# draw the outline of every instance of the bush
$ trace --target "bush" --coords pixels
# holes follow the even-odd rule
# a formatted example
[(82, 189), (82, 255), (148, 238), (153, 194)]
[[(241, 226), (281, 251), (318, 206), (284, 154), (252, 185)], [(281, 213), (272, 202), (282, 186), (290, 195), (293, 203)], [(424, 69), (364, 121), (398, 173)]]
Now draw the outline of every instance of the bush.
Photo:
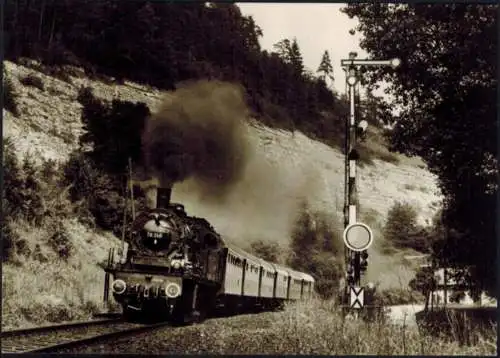
[(43, 194), (43, 185), (41, 181), (37, 166), (29, 154), (26, 154), (23, 161), (22, 168), (24, 179), (23, 185), (21, 189), (22, 191), (22, 198), (23, 216), (28, 222), (32, 222), (36, 225), (41, 225), (45, 215), (45, 208)]
[(70, 238), (69, 234), (64, 226), (60, 220), (57, 220), (52, 226), (53, 230), (53, 234), (49, 238), (48, 242), (50, 247), (57, 253), (60, 258), (66, 261), (69, 259), (73, 250), (73, 245)]
[(16, 92), (13, 84), (11, 80), (5, 77), (5, 73), (4, 75), (4, 91), (3, 106), (6, 110), (10, 112), (15, 116), (19, 116), (19, 110), (17, 104), (17, 98), (18, 94)]
[(4, 220), (2, 223), (0, 230), (1, 230), (2, 248), (2, 262), (8, 261), (12, 256), (15, 249), (15, 243), (19, 238), (19, 237), (12, 228), (10, 222)]
[(22, 172), (16, 155), (14, 146), (10, 138), (5, 138), (4, 141), (3, 164), (3, 180), (2, 197), (4, 218), (8, 218), (12, 220), (20, 218), (22, 215), (23, 201), (24, 199), (22, 194), (23, 180)]
[(303, 205), (298, 218), (295, 224), (292, 234), (291, 249), (292, 253), (287, 263), (294, 269), (312, 274), (316, 281), (315, 288), (321, 297), (328, 298), (332, 297), (337, 291), (340, 280), (343, 275), (342, 239), (340, 236), (341, 230), (334, 224), (332, 224), (331, 216), (324, 213), (312, 212), (308, 209), (307, 205)]
[(31, 86), (37, 88), (42, 91), (46, 90), (44, 84), (43, 79), (33, 74), (30, 74), (25, 77), (23, 77), (20, 81), (23, 85), (27, 86)]
[(96, 99), (88, 88), (83, 88), (79, 94), (79, 101), (83, 104), (82, 115), (82, 122), (86, 131), (80, 138), (80, 143), (85, 146), (92, 145), (92, 150), (87, 153), (96, 167), (113, 176), (122, 176), (126, 171), (129, 156), (136, 164), (142, 160), (142, 145), (141, 134), (144, 129), (146, 119), (150, 114), (149, 108), (143, 103), (134, 103), (127, 101), (114, 100), (109, 104)]
[(429, 249), (431, 241), (430, 234), (425, 228), (421, 227), (417, 224), (417, 211), (411, 204), (407, 203), (396, 202), (389, 210), (384, 228), (384, 236), (387, 242), (396, 248), (411, 248), (421, 252), (427, 252)]
[[(72, 152), (69, 159), (63, 166), (64, 185), (69, 186), (69, 196), (71, 201), (76, 204), (77, 210), (83, 213), (90, 213), (96, 225), (105, 230), (111, 230), (116, 234), (120, 234), (121, 230), (125, 200), (122, 195), (125, 188), (123, 184), (121, 187), (119, 182), (103, 172), (97, 169), (87, 155), (79, 151)], [(88, 215), (85, 215), (85, 220), (89, 221)]]
[(51, 69), (50, 74), (51, 76), (59, 79), (70, 84), (74, 83), (73, 82), (71, 77), (69, 73), (72, 71), (66, 68), (67, 67), (56, 66)]
[(425, 299), (423, 295), (416, 291), (407, 289), (399, 288), (389, 288), (382, 291), (376, 293), (375, 300), (378, 305), (402, 305), (409, 304), (424, 303)]
[(93, 92), (92, 88), (89, 86), (84, 86), (82, 85), (78, 91), (77, 100), (84, 107), (89, 105), (95, 102), (97, 102), (97, 100), (94, 95)]

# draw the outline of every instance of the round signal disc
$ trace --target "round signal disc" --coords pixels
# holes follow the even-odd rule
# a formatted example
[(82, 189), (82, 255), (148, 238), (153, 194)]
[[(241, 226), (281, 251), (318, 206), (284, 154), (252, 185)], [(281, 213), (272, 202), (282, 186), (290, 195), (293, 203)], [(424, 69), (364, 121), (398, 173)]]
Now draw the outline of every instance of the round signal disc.
[(371, 229), (365, 224), (361, 223), (355, 223), (346, 227), (343, 236), (345, 245), (350, 249), (354, 251), (363, 251), (367, 249), (371, 245), (373, 241), (373, 237)]

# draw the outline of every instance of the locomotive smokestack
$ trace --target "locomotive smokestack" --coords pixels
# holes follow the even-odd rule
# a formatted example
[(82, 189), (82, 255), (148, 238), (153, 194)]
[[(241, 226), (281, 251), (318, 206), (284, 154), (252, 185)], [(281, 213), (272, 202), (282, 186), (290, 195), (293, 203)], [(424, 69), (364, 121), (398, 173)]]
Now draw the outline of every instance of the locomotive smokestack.
[(138, 185), (143, 190), (146, 197), (146, 205), (148, 209), (164, 209), (168, 207), (171, 200), (172, 190), (174, 182), (168, 178), (157, 174), (150, 176), (144, 168), (137, 167), (134, 176), (134, 185)]
[(171, 187), (158, 187), (156, 190), (156, 208), (160, 208), (164, 209), (167, 208), (170, 203), (170, 201), (172, 189)]
[(142, 182), (145, 190), (147, 201), (147, 207), (150, 209), (160, 208), (163, 209), (167, 208), (170, 203), (172, 191), (172, 183), (168, 180), (162, 179), (164, 180), (154, 177), (152, 179)]

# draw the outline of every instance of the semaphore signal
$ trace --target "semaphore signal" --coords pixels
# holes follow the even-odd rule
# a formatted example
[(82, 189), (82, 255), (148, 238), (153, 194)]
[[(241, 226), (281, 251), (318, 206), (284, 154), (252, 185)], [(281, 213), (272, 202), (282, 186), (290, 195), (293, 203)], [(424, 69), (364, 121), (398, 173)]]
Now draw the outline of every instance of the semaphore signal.
[(363, 308), (363, 297), (364, 291), (360, 289), (362, 273), (366, 271), (368, 263), (368, 254), (367, 250), (373, 242), (373, 235), (369, 226), (357, 221), (357, 212), (358, 200), (356, 186), (356, 167), (359, 153), (356, 147), (357, 137), (365, 134), (369, 123), (364, 120), (356, 121), (356, 91), (359, 86), (359, 73), (358, 68), (364, 66), (390, 66), (396, 69), (402, 62), (396, 58), (388, 60), (378, 60), (356, 59), (357, 52), (349, 52), (349, 59), (341, 59), (341, 65), (346, 73), (346, 83), (350, 104), (350, 112), (346, 121), (345, 144), (345, 169), (344, 224), (344, 239), (345, 247), (344, 254), (346, 270), (345, 301), (349, 299), (349, 292), (357, 292), (356, 296), (362, 304), (349, 305), (354, 308)]

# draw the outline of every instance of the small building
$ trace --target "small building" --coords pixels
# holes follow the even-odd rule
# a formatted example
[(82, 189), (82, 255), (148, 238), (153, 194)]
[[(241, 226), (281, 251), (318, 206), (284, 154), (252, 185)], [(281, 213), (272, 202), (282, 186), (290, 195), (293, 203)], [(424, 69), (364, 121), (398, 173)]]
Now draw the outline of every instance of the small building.
[(483, 292), (481, 294), (478, 300), (474, 301), (471, 291), (470, 285), (457, 282), (454, 278), (454, 270), (451, 268), (441, 268), (434, 271), (434, 276), (436, 280), (436, 289), (430, 293), (428, 297), (431, 309), (433, 307), (454, 304), (466, 306), (474, 305), (485, 306), (489, 306), (493, 305), (496, 306), (496, 300), (489, 297)]

